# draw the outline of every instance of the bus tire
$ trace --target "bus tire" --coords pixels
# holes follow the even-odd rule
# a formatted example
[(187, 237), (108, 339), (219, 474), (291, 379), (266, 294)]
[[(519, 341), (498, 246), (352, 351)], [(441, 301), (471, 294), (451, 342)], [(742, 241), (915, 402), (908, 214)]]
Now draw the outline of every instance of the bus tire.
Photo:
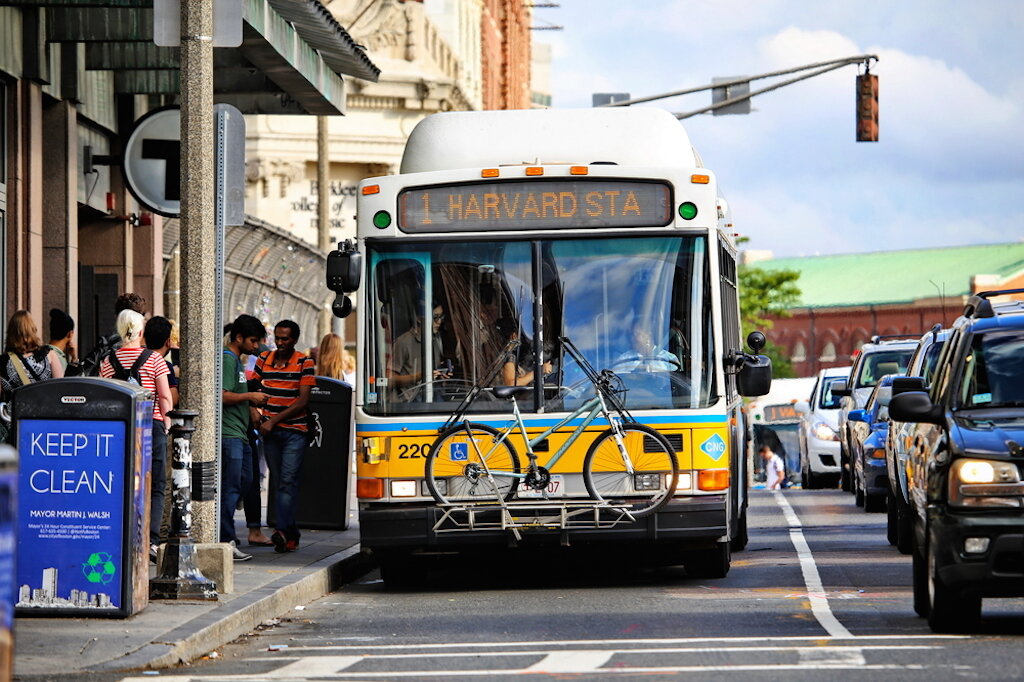
[(747, 518), (747, 511), (745, 508), (737, 521), (737, 530), (730, 543), (731, 552), (736, 552), (743, 551), (746, 547), (749, 540)]
[(688, 576), (692, 578), (711, 579), (720, 579), (726, 577), (731, 567), (731, 548), (729, 542), (719, 542), (714, 548), (695, 552), (689, 555), (684, 562), (684, 567)]
[(400, 555), (390, 555), (379, 557), (379, 568), (382, 582), (387, 589), (393, 591), (406, 591), (423, 587), (427, 582), (423, 562), (416, 560), (413, 556), (404, 554)]
[[(628, 508), (633, 518), (642, 518), (654, 513), (669, 501), (678, 482), (678, 461), (674, 450), (665, 437), (655, 429), (638, 423), (621, 424), (623, 444), (633, 465), (634, 474), (628, 474), (613, 430), (609, 429), (601, 433), (590, 446), (584, 460), (583, 473), (584, 481), (589, 494), (595, 500), (621, 504)], [(635, 492), (634, 475), (645, 473), (669, 475), (671, 483), (666, 485), (663, 477), (659, 479), (659, 489), (651, 495)]]
[[(501, 432), (485, 424), (463, 422), (443, 431), (434, 441), (427, 456), (425, 467), (426, 484), (431, 495), (438, 504), (510, 501), (515, 495), (518, 487), (520, 466), (517, 454), (507, 438), (499, 443), (495, 440)], [(465, 459), (453, 460), (450, 456), (455, 444), (460, 445)]]

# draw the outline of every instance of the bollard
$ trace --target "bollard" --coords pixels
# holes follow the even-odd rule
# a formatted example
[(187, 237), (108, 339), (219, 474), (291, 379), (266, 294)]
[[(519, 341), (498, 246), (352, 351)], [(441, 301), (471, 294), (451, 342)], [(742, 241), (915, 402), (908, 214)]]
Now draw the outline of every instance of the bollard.
[(217, 600), (216, 584), (202, 575), (197, 563), (195, 546), (190, 536), (191, 528), (191, 490), (192, 458), (190, 448), (191, 435), (196, 430), (192, 422), (200, 413), (190, 410), (174, 410), (169, 413), (173, 423), (170, 431), (173, 445), (172, 472), (173, 503), (171, 518), (171, 535), (163, 553), (156, 577), (150, 583), (150, 599), (186, 599)]

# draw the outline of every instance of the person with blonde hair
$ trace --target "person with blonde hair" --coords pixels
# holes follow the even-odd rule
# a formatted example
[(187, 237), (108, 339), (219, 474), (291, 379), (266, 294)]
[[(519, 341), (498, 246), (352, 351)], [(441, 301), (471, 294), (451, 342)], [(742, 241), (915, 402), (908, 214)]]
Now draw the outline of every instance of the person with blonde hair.
[(340, 336), (334, 333), (327, 333), (321, 340), (318, 348), (316, 370), (316, 375), (335, 379), (342, 380), (344, 373), (343, 345)]
[(41, 342), (36, 324), (26, 310), (18, 310), (11, 318), (7, 326), (4, 353), (0, 358), (0, 380), (4, 397), (8, 397), (13, 389), (32, 383), (52, 378), (60, 378), (64, 376), (64, 370), (59, 358), (53, 348)]
[(150, 515), (150, 561), (155, 561), (157, 545), (162, 541), (160, 536), (165, 494), (167, 443), (167, 432), (170, 426), (170, 418), (168, 414), (172, 408), (172, 396), (168, 379), (169, 369), (165, 360), (155, 351), (143, 346), (145, 323), (143, 315), (131, 309), (124, 309), (117, 315), (116, 330), (122, 342), (121, 347), (108, 354), (100, 363), (100, 376), (107, 378), (118, 378), (134, 382), (157, 396), (153, 403)]

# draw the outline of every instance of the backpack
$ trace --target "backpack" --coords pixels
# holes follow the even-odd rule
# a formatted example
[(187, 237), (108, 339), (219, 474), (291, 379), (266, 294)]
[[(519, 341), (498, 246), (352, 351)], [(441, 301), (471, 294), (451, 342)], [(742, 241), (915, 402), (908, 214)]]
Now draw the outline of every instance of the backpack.
[(120, 362), (115, 351), (109, 354), (110, 364), (114, 371), (113, 378), (123, 380), (142, 387), (142, 380), (139, 371), (142, 367), (155, 352), (150, 349), (143, 349), (142, 351), (130, 368), (126, 370)]
[(80, 362), (80, 369), (79, 374), (83, 376), (99, 376), (99, 370), (103, 359), (109, 356), (120, 344), (120, 337), (116, 334), (108, 336), (100, 336), (95, 346)]

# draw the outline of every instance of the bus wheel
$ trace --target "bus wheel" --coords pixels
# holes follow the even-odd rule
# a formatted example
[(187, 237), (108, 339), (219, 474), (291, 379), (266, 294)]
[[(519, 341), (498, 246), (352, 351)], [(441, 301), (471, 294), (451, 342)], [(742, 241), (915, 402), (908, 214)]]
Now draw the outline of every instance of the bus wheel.
[(427, 583), (423, 562), (409, 555), (393, 555), (381, 556), (379, 560), (381, 578), (386, 588), (393, 591), (405, 591), (422, 587)]
[(731, 567), (731, 548), (729, 542), (721, 542), (711, 549), (695, 552), (689, 555), (684, 564), (687, 575), (692, 578), (718, 579), (726, 577)]

